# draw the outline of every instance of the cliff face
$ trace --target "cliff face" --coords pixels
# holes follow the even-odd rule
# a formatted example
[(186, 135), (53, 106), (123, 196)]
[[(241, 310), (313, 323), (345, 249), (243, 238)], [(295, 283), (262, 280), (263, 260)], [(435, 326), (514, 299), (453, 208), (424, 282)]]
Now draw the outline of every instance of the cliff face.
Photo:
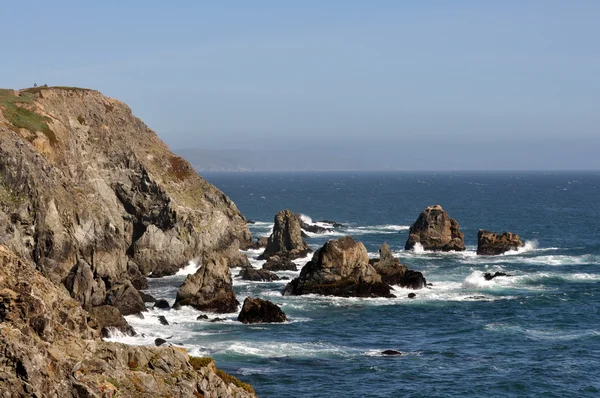
[(33, 260), (42, 273), (56, 283), (62, 282), (86, 263), (95, 277), (95, 289), (101, 292), (117, 281), (139, 279), (140, 275), (172, 273), (191, 259), (197, 258), (205, 252), (231, 248), (248, 242), (250, 238), (245, 219), (227, 196), (198, 176), (186, 161), (170, 152), (167, 146), (123, 103), (106, 97), (96, 91), (71, 88), (38, 88), (16, 92), (9, 90), (0, 90), (0, 242), (24, 258)]

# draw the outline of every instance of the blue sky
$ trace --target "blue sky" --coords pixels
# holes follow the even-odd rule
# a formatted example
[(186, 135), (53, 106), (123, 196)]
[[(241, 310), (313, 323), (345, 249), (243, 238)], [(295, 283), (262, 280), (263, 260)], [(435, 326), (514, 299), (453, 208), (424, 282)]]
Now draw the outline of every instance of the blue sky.
[[(177, 1), (114, 1), (92, 2), (70, 1), (22, 1), (3, 4), (1, 25), (4, 58), (0, 66), (0, 87), (22, 88), (35, 83), (91, 87), (125, 102), (173, 148), (189, 147), (270, 149), (326, 147), (359, 155), (362, 150), (396, 158), (402, 168), (402, 158), (438, 163), (441, 170), (451, 159), (456, 168), (600, 168), (600, 32), (600, 1), (299, 1)], [(514, 167), (496, 165), (503, 161)]]

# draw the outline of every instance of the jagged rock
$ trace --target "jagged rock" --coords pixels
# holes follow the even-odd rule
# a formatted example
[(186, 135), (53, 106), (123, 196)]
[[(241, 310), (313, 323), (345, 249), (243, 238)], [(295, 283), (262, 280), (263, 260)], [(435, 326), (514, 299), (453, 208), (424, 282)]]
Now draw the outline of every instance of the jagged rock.
[(382, 281), (381, 277), (370, 264), (366, 249), (362, 243), (354, 241), (351, 237), (347, 236), (336, 240), (330, 240), (314, 254), (312, 259), (302, 269), (299, 277), (289, 282), (284, 291), (284, 295), (298, 295), (312, 293), (326, 295), (368, 297), (394, 297), (390, 292), (390, 287)]
[(394, 350), (385, 350), (381, 352), (382, 355), (391, 356), (401, 356), (402, 354), (402, 352)]
[(155, 341), (155, 346), (161, 346), (165, 344), (167, 344), (167, 340), (160, 338), (156, 338)]
[(488, 281), (500, 276), (512, 276), (512, 275), (502, 272), (496, 272), (493, 274), (489, 273), (485, 273), (484, 276), (485, 280), (489, 280)]
[(118, 308), (108, 305), (101, 305), (103, 306), (94, 307), (89, 311), (93, 318), (96, 328), (100, 330), (103, 337), (105, 338), (110, 337), (110, 327), (118, 330), (126, 335), (133, 336), (136, 334), (134, 329), (129, 325), (121, 313)]
[(499, 234), (479, 229), (478, 234), (478, 242), (477, 255), (498, 255), (508, 251), (517, 249), (524, 246), (519, 236), (510, 232), (506, 232)]
[(270, 282), (275, 281), (280, 279), (276, 274), (265, 269), (243, 268), (238, 275), (244, 280), (257, 281), (265, 281)]
[(291, 259), (303, 257), (312, 251), (306, 242), (303, 241), (302, 238), (299, 218), (292, 212), (288, 210), (280, 211), (275, 217), (273, 232), (268, 239), (267, 245), (264, 252), (259, 257), (259, 259), (267, 259), (273, 255), (277, 255)]
[(161, 316), (156, 317), (158, 318), (160, 324), (163, 325), (169, 325), (169, 323), (165, 317), (161, 315)]
[(409, 237), (405, 245), (405, 250), (412, 250), (418, 242), (425, 250), (438, 251), (461, 251), (465, 250), (464, 241), (464, 234), (460, 231), (458, 222), (450, 218), (440, 205), (428, 206), (421, 214), (416, 221), (410, 228), (409, 233)]
[(297, 265), (291, 260), (285, 257), (281, 257), (276, 255), (270, 257), (262, 267), (263, 269), (271, 271), (297, 271)]
[(139, 292), (140, 296), (144, 302), (145, 303), (153, 303), (157, 301), (153, 296), (147, 293), (141, 291)]
[(388, 245), (384, 242), (379, 250), (380, 256), (379, 260), (372, 261), (373, 268), (376, 270), (381, 277), (382, 281), (390, 285), (396, 285), (407, 288), (416, 289), (420, 289), (426, 286), (426, 281), (421, 272), (410, 270), (404, 265), (402, 265), (398, 259), (394, 257)]
[(287, 319), (285, 313), (275, 304), (270, 301), (257, 298), (247, 297), (245, 300), (237, 320), (245, 324), (254, 323), (274, 323), (285, 322)]
[(125, 316), (139, 313), (146, 310), (145, 304), (140, 295), (138, 290), (133, 287), (130, 281), (126, 281), (115, 285), (107, 292), (105, 303), (114, 306), (119, 309), (121, 313)]
[(70, 293), (72, 297), (79, 301), (82, 305), (84, 309), (88, 310), (96, 306), (103, 304), (106, 294), (105, 284), (101, 278), (94, 278), (94, 274), (89, 264), (83, 260), (79, 260), (64, 280), (64, 285)]
[(163, 299), (159, 299), (157, 300), (156, 300), (154, 305), (153, 308), (164, 309), (169, 309), (171, 308), (167, 300)]
[(188, 275), (177, 293), (176, 302), (176, 306), (189, 305), (201, 311), (209, 311), (223, 313), (235, 312), (239, 304), (235, 297), (233, 290), (231, 274), (227, 258), (221, 257), (217, 255), (206, 255), (202, 261), (202, 266), (197, 270), (195, 274)]

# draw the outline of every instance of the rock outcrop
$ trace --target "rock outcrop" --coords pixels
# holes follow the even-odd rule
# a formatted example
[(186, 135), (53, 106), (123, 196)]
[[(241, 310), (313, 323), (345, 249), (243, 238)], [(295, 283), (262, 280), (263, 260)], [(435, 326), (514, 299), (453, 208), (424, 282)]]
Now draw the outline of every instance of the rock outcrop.
[(116, 284), (129, 280), (137, 290), (145, 287), (145, 276), (171, 274), (204, 252), (234, 248), (248, 244), (251, 237), (244, 218), (230, 199), (195, 173), (189, 163), (170, 152), (167, 146), (121, 102), (104, 96), (96, 91), (83, 89), (43, 87), (21, 91), (0, 90), (0, 242), (25, 259), (33, 261), (41, 272), (55, 283), (64, 283), (71, 295), (88, 308), (104, 304), (101, 297)]
[(499, 234), (483, 230), (478, 230), (478, 240), (477, 255), (499, 255), (511, 250), (515, 250), (524, 246), (524, 245), (519, 236), (511, 232), (506, 232)]
[(257, 298), (247, 297), (245, 300), (237, 320), (245, 324), (254, 323), (278, 323), (285, 322), (287, 319), (286, 314), (275, 304), (270, 301)]
[(272, 282), (281, 279), (275, 274), (265, 269), (243, 268), (238, 275), (240, 277), (244, 280)]
[(335, 240), (330, 240), (321, 248), (315, 252), (311, 260), (302, 269), (299, 276), (290, 282), (284, 290), (284, 295), (299, 295), (312, 293), (348, 297), (352, 296), (363, 297), (393, 297), (387, 284), (382, 281), (381, 277), (369, 263), (367, 251), (364, 245), (348, 236)]
[(269, 258), (261, 268), (271, 271), (297, 271), (297, 265), (291, 260), (285, 257), (281, 258), (280, 256), (274, 255)]
[(388, 245), (384, 242), (379, 250), (380, 256), (379, 260), (371, 261), (373, 267), (381, 277), (382, 281), (390, 285), (396, 285), (407, 288), (416, 289), (420, 289), (426, 287), (426, 280), (421, 272), (410, 270), (404, 265), (402, 265), (398, 259), (394, 257)]
[(272, 256), (276, 255), (290, 259), (293, 259), (305, 256), (312, 251), (306, 242), (303, 241), (299, 217), (289, 210), (283, 210), (276, 215), (274, 219), (274, 226), (273, 231), (269, 238), (264, 252), (259, 257), (259, 259), (267, 259)]
[(410, 228), (409, 233), (409, 237), (405, 245), (405, 250), (410, 250), (414, 248), (416, 244), (421, 244), (424, 250), (439, 251), (461, 251), (465, 250), (464, 241), (464, 234), (460, 231), (458, 222), (454, 219), (451, 219), (446, 211), (444, 211), (440, 205), (434, 205), (426, 208), (420, 215), (416, 221)]
[[(139, 347), (102, 341), (100, 337), (100, 326), (94, 316), (83, 310), (80, 303), (37, 271), (31, 261), (20, 258), (3, 246), (0, 247), (0, 391), (7, 397), (139, 397), (169, 396), (176, 397), (208, 396), (255, 397), (251, 387), (216, 369), (213, 361), (208, 358), (191, 358), (184, 349), (175, 347)], [(95, 307), (92, 311), (100, 311), (100, 307)], [(108, 306), (109, 311), (117, 309)]]
[(188, 305), (202, 311), (209, 311), (221, 313), (228, 313), (237, 311), (239, 303), (234, 295), (230, 269), (227, 258), (216, 255), (208, 256), (208, 255), (203, 258), (201, 267), (193, 274), (187, 276), (177, 294), (174, 308), (184, 305)]

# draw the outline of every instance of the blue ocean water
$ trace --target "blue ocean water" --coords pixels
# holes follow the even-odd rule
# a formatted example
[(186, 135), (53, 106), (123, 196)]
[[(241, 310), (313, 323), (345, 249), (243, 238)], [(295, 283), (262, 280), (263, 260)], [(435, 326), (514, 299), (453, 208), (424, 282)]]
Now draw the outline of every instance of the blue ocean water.
[[(203, 176), (227, 194), (249, 220), (257, 221), (250, 226), (254, 236), (269, 235), (275, 212), (288, 208), (316, 221), (328, 218), (346, 225), (327, 236), (314, 236), (307, 240), (314, 249), (331, 239), (348, 234), (363, 242), (373, 257), (384, 240), (408, 267), (423, 272), (432, 288), (417, 291), (416, 299), (407, 299), (408, 290), (395, 288), (396, 299), (366, 299), (311, 296), (283, 297), (279, 294), (286, 282), (260, 283), (233, 280), (239, 301), (250, 295), (264, 297), (280, 305), (291, 320), (284, 324), (243, 325), (235, 321), (237, 314), (226, 314), (226, 322), (212, 323), (195, 321), (200, 312), (187, 308), (177, 311), (151, 310), (144, 320), (130, 316), (128, 320), (146, 336), (119, 340), (137, 344), (152, 343), (155, 337), (165, 337), (188, 348), (193, 355), (211, 355), (220, 367), (254, 386), (260, 397), (411, 397), (600, 396), (600, 173), (588, 172), (566, 173), (407, 173), (279, 173), (207, 174)], [(427, 205), (440, 204), (461, 225), (468, 251), (459, 253), (404, 252), (409, 227)], [(477, 230), (481, 228), (501, 232), (507, 230), (517, 233), (526, 241), (525, 249), (493, 257), (475, 255)], [(186, 273), (196, 270), (193, 263), (178, 275), (151, 281), (150, 293), (172, 301)], [(514, 276), (485, 281), (483, 272), (503, 271)], [(387, 348), (403, 352), (402, 356), (386, 357), (379, 354)], [(154, 315), (165, 315), (172, 325), (161, 327)], [(248, 252), (254, 266), (259, 267), (258, 252)], [(298, 273), (280, 272), (292, 278)]]

